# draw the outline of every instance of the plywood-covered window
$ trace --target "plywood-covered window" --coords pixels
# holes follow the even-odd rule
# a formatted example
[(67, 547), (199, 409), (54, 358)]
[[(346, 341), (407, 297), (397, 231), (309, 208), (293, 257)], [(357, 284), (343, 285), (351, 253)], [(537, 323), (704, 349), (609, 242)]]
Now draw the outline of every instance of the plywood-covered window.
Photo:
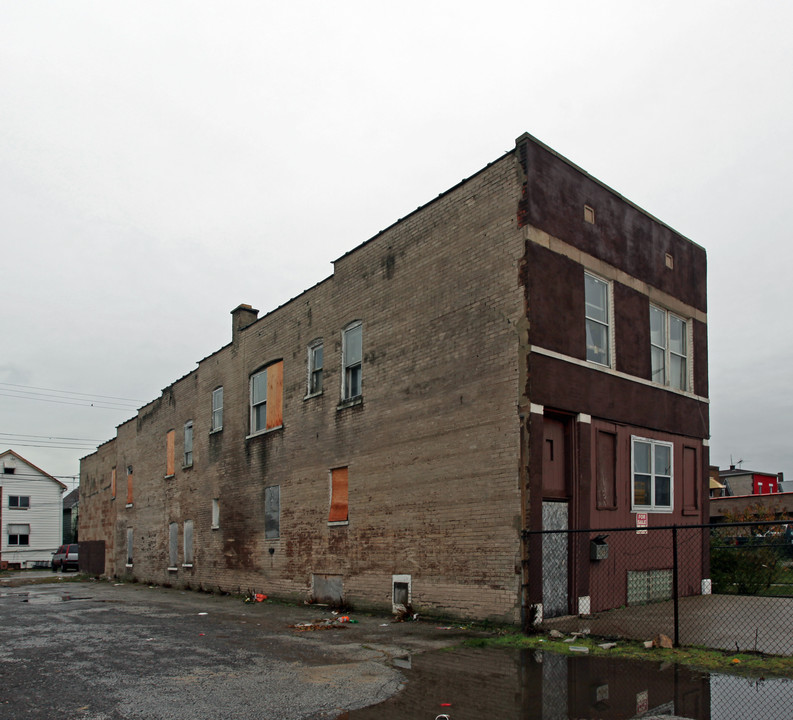
[(175, 430), (169, 430), (166, 434), (166, 477), (172, 477), (175, 472)]
[(699, 505), (699, 488), (698, 457), (697, 448), (689, 446), (683, 446), (683, 496), (684, 500), (683, 509), (684, 513), (688, 513), (693, 514), (697, 512)]
[(596, 452), (595, 470), (596, 474), (596, 507), (600, 510), (613, 510), (617, 508), (617, 483), (616, 479), (617, 457), (617, 432), (610, 432), (599, 428), (596, 432), (595, 446)]
[(279, 361), (252, 375), (250, 382), (250, 407), (251, 411), (250, 428), (251, 435), (281, 427), (283, 423), (283, 361)]
[(184, 562), (183, 566), (188, 567), (192, 567), (194, 560), (193, 522), (193, 520), (185, 520), (183, 527), (183, 542)]
[(280, 486), (271, 486), (265, 488), (265, 538), (270, 539), (276, 539), (280, 537)]
[(330, 484), (330, 509), (328, 523), (341, 523), (346, 524), (348, 521), (348, 467), (334, 469), (331, 471)]
[(178, 524), (172, 521), (169, 525), (169, 569), (176, 570), (178, 561)]
[(127, 505), (133, 505), (133, 469), (131, 465), (127, 467), (126, 478), (127, 476)]

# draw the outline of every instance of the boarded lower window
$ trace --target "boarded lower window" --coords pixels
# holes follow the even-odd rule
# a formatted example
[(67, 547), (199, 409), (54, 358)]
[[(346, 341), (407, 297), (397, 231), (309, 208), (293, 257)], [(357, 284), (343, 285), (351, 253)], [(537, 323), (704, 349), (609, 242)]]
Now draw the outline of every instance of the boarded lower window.
[(133, 528), (127, 528), (127, 565), (133, 565)]
[(699, 486), (699, 478), (697, 456), (697, 449), (693, 447), (684, 446), (683, 451), (683, 490), (684, 504), (683, 508), (684, 512), (695, 512), (698, 508)]
[(609, 510), (616, 509), (617, 505), (616, 478), (616, 460), (617, 438), (615, 433), (598, 430), (596, 436), (596, 508)]
[(176, 568), (178, 561), (178, 524), (174, 522), (169, 524), (169, 568)]
[(194, 545), (193, 540), (193, 520), (184, 520), (184, 565), (192, 565), (194, 561), (193, 550)]
[(332, 469), (331, 473), (331, 477), (329, 522), (348, 522), (348, 467)]
[(672, 598), (673, 578), (671, 569), (661, 569), (657, 570), (628, 571), (628, 605), (636, 605), (667, 600)]
[(280, 486), (271, 486), (265, 488), (265, 537), (268, 539), (276, 539), (280, 537)]

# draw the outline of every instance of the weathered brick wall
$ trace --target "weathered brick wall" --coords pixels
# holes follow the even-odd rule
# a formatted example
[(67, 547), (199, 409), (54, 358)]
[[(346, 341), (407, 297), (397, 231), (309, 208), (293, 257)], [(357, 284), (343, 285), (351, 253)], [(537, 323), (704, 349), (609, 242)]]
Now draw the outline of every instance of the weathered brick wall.
[[(517, 281), (524, 240), (515, 222), (520, 187), (516, 161), (509, 155), (335, 262), (334, 275), (240, 332), (236, 341), (208, 357), (120, 429), (115, 447), (118, 478), (112, 572), (131, 572), (141, 580), (303, 597), (311, 592), (312, 572), (343, 575), (344, 596), (354, 604), (391, 606), (391, 574), (411, 575), (413, 605), (419, 609), (517, 621), (520, 583), (520, 514), (517, 326), (523, 309), (523, 292)], [(283, 428), (249, 438), (249, 380), (251, 373), (274, 360), (283, 360)], [(363, 402), (340, 410), (342, 328), (355, 319), (363, 323)], [(349, 467), (349, 525), (328, 526), (330, 469)], [(306, 346), (318, 337), (324, 340), (324, 393), (306, 399)], [(280, 485), (280, 539), (264, 540), (264, 488)], [(182, 568), (182, 522), (188, 518), (195, 523), (194, 568)], [(224, 391), (223, 430), (210, 434), (211, 392), (222, 384)], [(168, 571), (168, 522), (180, 523), (178, 570)], [(192, 468), (181, 468), (184, 422), (194, 421), (194, 459)], [(176, 475), (166, 480), (166, 432), (175, 429)], [(108, 462), (92, 455), (83, 462), (84, 478), (105, 471)], [(126, 465), (133, 465), (134, 502), (126, 508)], [(126, 532), (134, 529), (134, 567), (126, 568)], [(212, 498), (220, 502), (220, 528), (211, 529)], [(101, 532), (103, 525), (90, 510), (84, 531)]]

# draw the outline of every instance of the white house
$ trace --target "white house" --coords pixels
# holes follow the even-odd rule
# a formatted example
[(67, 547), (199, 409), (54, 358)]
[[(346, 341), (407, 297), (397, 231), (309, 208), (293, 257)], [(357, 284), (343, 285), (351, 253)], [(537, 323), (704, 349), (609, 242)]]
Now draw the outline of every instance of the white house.
[(53, 553), (62, 542), (62, 496), (67, 487), (58, 480), (31, 463), (12, 450), (0, 453), (0, 525), (2, 532), (0, 539), (0, 563), (25, 568), (38, 563), (50, 563)]

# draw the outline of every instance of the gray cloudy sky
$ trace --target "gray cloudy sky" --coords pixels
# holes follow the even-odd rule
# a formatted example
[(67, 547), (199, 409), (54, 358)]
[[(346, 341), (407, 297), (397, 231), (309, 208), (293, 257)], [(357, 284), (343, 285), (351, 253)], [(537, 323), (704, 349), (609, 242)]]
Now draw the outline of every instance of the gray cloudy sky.
[(266, 312), (332, 273), (331, 261), (512, 148), (525, 130), (708, 250), (712, 463), (723, 466), (743, 458), (745, 467), (793, 475), (793, 335), (790, 318), (790, 202), (793, 159), (793, 3), (775, 1), (518, 1), (286, 2), (41, 2), (0, 3), (0, 228), (3, 274), (0, 284), (0, 451), (10, 447), (55, 476), (78, 475), (80, 457), (114, 435), (115, 426), (230, 339), (230, 310), (243, 301)]

